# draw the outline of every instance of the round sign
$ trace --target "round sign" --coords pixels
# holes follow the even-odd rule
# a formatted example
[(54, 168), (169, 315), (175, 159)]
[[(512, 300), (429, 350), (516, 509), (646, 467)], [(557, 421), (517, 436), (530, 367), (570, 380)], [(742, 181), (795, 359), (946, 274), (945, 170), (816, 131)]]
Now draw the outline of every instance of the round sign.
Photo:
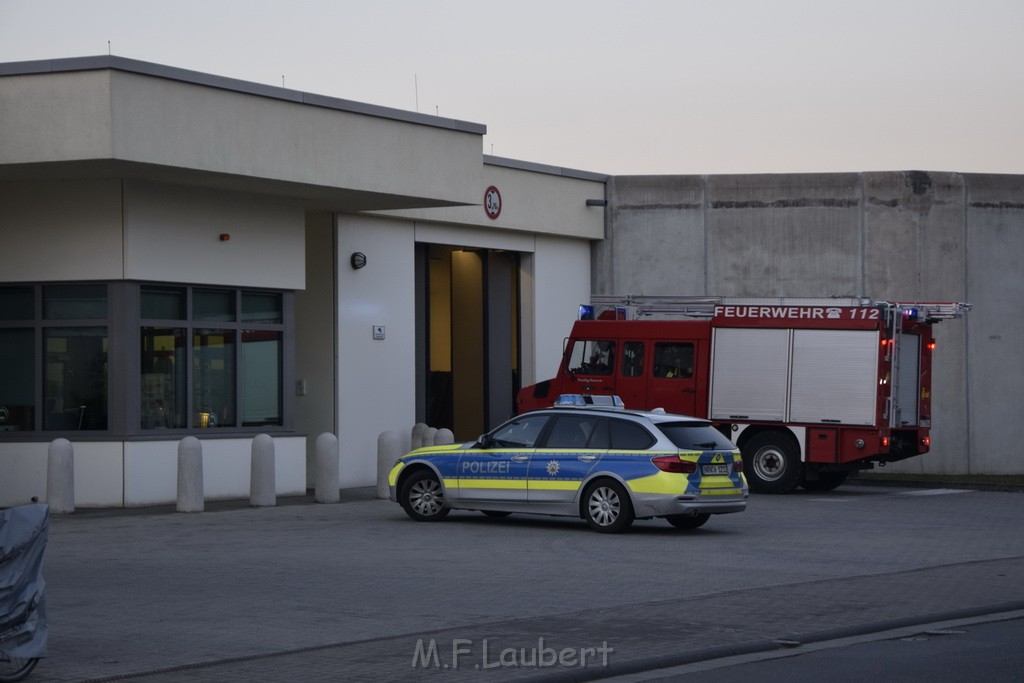
[(501, 209), (501, 196), (499, 190), (494, 186), (489, 186), (485, 192), (484, 199), (484, 206), (487, 216), (492, 219), (496, 219), (500, 215)]

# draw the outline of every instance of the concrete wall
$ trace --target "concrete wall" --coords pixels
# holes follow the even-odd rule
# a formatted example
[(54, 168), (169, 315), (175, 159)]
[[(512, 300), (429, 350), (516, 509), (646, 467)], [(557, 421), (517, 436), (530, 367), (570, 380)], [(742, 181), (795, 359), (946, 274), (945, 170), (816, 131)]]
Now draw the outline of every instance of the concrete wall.
[(969, 301), (975, 307), (966, 320), (947, 321), (936, 326), (937, 350), (934, 384), (933, 450), (929, 455), (890, 466), (897, 471), (1000, 474), (1024, 472), (1016, 445), (1024, 440), (1024, 424), (1018, 407), (1024, 403), (1024, 360), (1008, 348), (1024, 331), (1024, 177), (907, 171), (903, 172), (729, 176), (631, 176), (610, 178), (605, 241), (593, 244), (592, 274), (595, 294), (763, 296), (805, 296), (852, 295), (895, 300)]
[[(120, 442), (72, 441), (74, 456), (74, 490), (76, 507), (132, 507), (175, 503), (177, 495), (177, 441)], [(250, 494), (251, 438), (203, 440), (204, 493), (207, 500), (245, 498)], [(0, 443), (0, 460), (4, 465), (4, 476), (0, 478), (0, 504), (7, 506), (28, 504), (33, 497), (46, 502), (48, 442), (27, 443)], [(276, 493), (282, 496), (305, 494), (305, 438), (300, 436), (274, 437)]]
[[(45, 180), (0, 182), (0, 277), (4, 282), (35, 281), (112, 280), (125, 279), (291, 289), (300, 289), (305, 285), (304, 210), (294, 200), (243, 193), (132, 180), (99, 180)], [(230, 234), (230, 241), (220, 241), (220, 234)]]
[[(0, 111), (6, 112), (3, 121), (4, 145), (0, 146), (0, 165), (102, 160), (151, 164), (161, 167), (326, 187), (346, 188), (351, 191), (431, 199), (426, 205), (477, 201), (474, 185), (483, 126), (444, 124), (446, 120), (408, 114), (405, 121), (387, 117), (383, 108), (361, 107), (368, 115), (343, 108), (341, 100), (203, 75), (129, 60), (92, 58), (94, 70), (50, 72), (27, 65), (22, 73), (0, 77)], [(421, 200), (406, 205), (425, 205)]]
[[(0, 278), (3, 282), (119, 279), (123, 277), (122, 193), (120, 180), (93, 180), (25, 181), (0, 182)], [(6, 138), (0, 148), (7, 146)]]
[[(304, 212), (298, 201), (252, 194), (164, 184), (130, 179), (124, 183), (124, 228), (125, 278), (129, 279), (290, 289), (302, 289), (305, 283)], [(222, 234), (231, 237), (226, 242), (219, 239)]]
[[(398, 433), (405, 453), (409, 446), (409, 431), (415, 422), (415, 244), (413, 223), (399, 220), (344, 215), (337, 218), (337, 270), (338, 426), (342, 487), (376, 485), (376, 446), (379, 433), (388, 430)], [(367, 265), (358, 270), (349, 267), (350, 254), (357, 251), (367, 255)], [(385, 339), (374, 340), (373, 325), (384, 325)]]

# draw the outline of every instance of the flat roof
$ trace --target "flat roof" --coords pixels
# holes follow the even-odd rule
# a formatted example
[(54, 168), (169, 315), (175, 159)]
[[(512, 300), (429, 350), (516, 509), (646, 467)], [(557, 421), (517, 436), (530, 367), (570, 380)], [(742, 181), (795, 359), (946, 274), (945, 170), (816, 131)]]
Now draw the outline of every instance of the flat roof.
[(487, 134), (485, 125), (327, 96), (275, 86), (267, 85), (111, 55), (0, 63), (0, 76), (99, 70), (109, 69), (145, 75), (296, 103), (456, 131), (481, 135)]

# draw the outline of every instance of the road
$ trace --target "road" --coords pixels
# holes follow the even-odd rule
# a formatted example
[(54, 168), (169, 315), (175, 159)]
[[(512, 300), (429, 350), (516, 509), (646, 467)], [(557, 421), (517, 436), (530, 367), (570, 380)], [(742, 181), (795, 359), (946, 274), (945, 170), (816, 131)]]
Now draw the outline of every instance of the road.
[[(1024, 493), (848, 486), (829, 493), (752, 497), (747, 512), (714, 518), (702, 529), (682, 533), (660, 520), (639, 521), (630, 533), (612, 536), (592, 533), (581, 520), (523, 516), (494, 519), (475, 513), (455, 513), (435, 525), (411, 522), (396, 504), (375, 499), (369, 490), (344, 492), (341, 505), (292, 504), (269, 508), (209, 505), (207, 512), (187, 514), (169, 510), (87, 512), (53, 518), (45, 566), (50, 620), (50, 653), (31, 680), (255, 681), (260, 680), (497, 680), (616, 676), (731, 656), (773, 652), (887, 630), (1024, 608)], [(550, 665), (549, 651), (569, 653)]]

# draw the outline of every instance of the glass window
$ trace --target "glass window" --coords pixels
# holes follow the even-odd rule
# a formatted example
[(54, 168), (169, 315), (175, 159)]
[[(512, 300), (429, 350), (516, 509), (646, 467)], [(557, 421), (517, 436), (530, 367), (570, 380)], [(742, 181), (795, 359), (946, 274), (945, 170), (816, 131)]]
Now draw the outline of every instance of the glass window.
[(107, 428), (108, 382), (107, 364), (108, 358), (108, 340), (106, 327), (44, 328), (44, 399), (43, 430), (102, 430)]
[(576, 340), (573, 344), (568, 365), (568, 372), (576, 374), (612, 374), (614, 367), (614, 360), (615, 348), (614, 342), (605, 340)]
[(654, 376), (660, 378), (671, 378), (684, 379), (693, 377), (693, 344), (676, 342), (656, 342), (654, 356)]
[(605, 420), (597, 416), (589, 415), (562, 415), (557, 417), (552, 429), (547, 439), (546, 448), (581, 449), (588, 448), (588, 444), (598, 425)]
[(623, 347), (622, 376), (630, 377), (638, 377), (643, 375), (644, 347), (644, 342), (633, 342), (624, 342)]
[(499, 448), (533, 448), (541, 432), (549, 419), (547, 415), (532, 415), (515, 420), (501, 427), (491, 435), (492, 447)]
[(34, 320), (34, 287), (2, 287), (0, 291), (0, 320)]
[(36, 365), (34, 335), (34, 329), (0, 329), (0, 390), (0, 431), (29, 431), (34, 429), (35, 379), (34, 369)]
[(702, 422), (681, 422), (677, 423), (661, 423), (656, 426), (678, 447), (683, 450), (732, 450), (736, 447), (719, 431), (708, 423)]
[(620, 419), (611, 419), (610, 432), (611, 448), (615, 450), (644, 450), (650, 447), (655, 441), (654, 437), (643, 427), (636, 423)]
[(193, 333), (193, 405), (196, 412), (193, 426), (203, 428), (234, 426), (235, 406), (235, 342), (233, 330), (217, 329), (196, 329)]
[(282, 383), (282, 332), (244, 330), (242, 334), (242, 356), (243, 426), (282, 425), (281, 393)]
[(242, 292), (242, 321), (252, 323), (282, 323), (282, 296), (278, 293)]
[(207, 321), (230, 322), (235, 320), (235, 292), (231, 290), (209, 289), (197, 289), (193, 290), (193, 319)]
[(104, 283), (90, 285), (48, 285), (43, 287), (43, 317), (48, 320), (95, 319), (107, 319), (107, 287)]
[(140, 292), (140, 318), (151, 320), (184, 320), (186, 316), (186, 303), (185, 290), (181, 288), (142, 286)]
[(187, 428), (187, 336), (185, 328), (169, 328), (143, 327), (141, 335), (141, 428)]

